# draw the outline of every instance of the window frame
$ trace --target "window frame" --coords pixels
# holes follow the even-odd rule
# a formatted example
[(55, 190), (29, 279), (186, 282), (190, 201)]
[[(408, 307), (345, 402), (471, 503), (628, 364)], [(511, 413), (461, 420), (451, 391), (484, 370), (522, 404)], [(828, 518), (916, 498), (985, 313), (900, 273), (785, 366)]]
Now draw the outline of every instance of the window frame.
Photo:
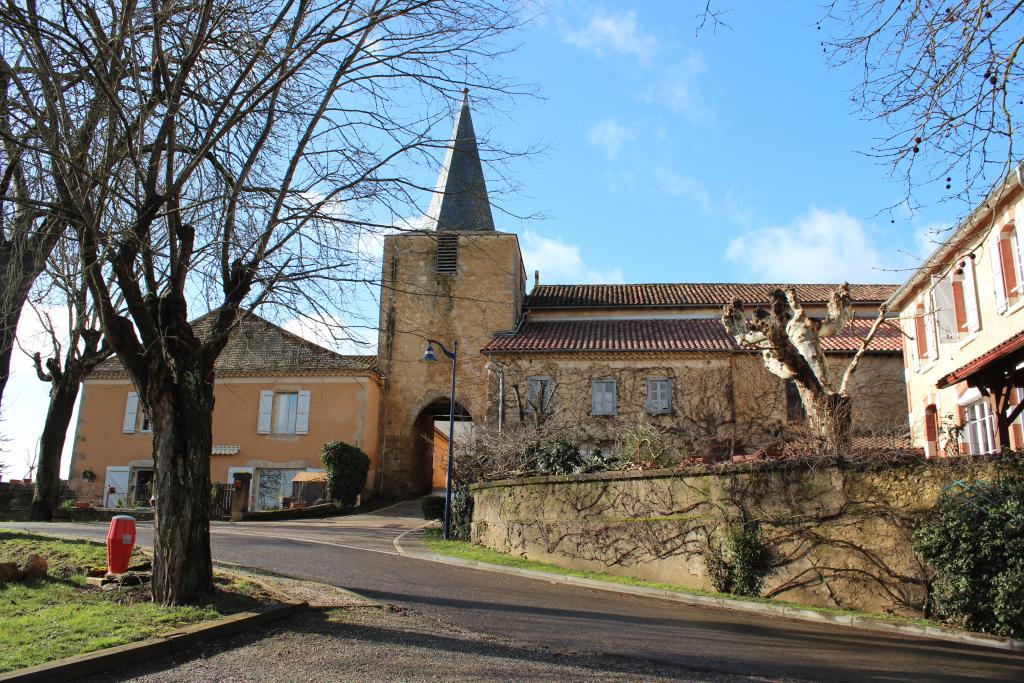
[[(646, 403), (647, 413), (651, 415), (658, 415), (671, 414), (673, 409), (673, 399), (672, 401), (673, 386), (672, 379), (665, 377), (654, 377), (645, 379), (647, 392)], [(655, 388), (664, 387), (663, 405), (655, 406), (654, 402), (662, 398), (656, 395), (660, 392)], [(655, 394), (652, 398), (652, 389), (655, 389)]]
[[(274, 391), (272, 414), (273, 418), (271, 434), (297, 434), (299, 391), (294, 391)], [(289, 396), (291, 403), (290, 416), (286, 416), (286, 420), (290, 420), (291, 429), (281, 429), (281, 411), (283, 406), (282, 399)]]
[[(591, 380), (591, 416), (613, 416), (617, 415), (617, 381), (613, 379), (602, 379), (598, 380)], [(610, 384), (611, 390), (611, 404), (610, 411), (603, 410), (598, 410), (598, 404), (597, 397), (595, 393), (598, 385), (604, 385), (604, 389), (601, 394), (607, 394), (607, 388)], [(607, 404), (602, 400), (602, 409)]]
[[(963, 434), (966, 435), (969, 455), (989, 455), (995, 452), (995, 416), (987, 399), (982, 397), (963, 406), (964, 421), (963, 425)], [(986, 445), (988, 449), (982, 450)]]
[[(551, 377), (545, 375), (527, 376), (527, 384), (525, 413), (532, 414), (536, 412), (534, 408), (539, 407), (541, 414), (545, 414), (550, 404), (553, 392), (553, 382)], [(535, 395), (534, 386), (541, 386), (542, 398), (541, 403), (538, 407), (534, 399)]]

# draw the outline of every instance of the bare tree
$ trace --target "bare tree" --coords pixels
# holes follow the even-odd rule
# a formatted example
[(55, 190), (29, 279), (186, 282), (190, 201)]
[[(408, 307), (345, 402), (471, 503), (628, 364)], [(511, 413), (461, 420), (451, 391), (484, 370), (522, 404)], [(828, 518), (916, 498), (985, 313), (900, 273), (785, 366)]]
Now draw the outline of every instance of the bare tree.
[(848, 283), (831, 293), (825, 317), (819, 320), (809, 316), (798, 299), (794, 288), (776, 289), (771, 292), (769, 308), (757, 308), (751, 318), (745, 318), (743, 301), (736, 299), (723, 309), (722, 323), (740, 346), (761, 350), (765, 367), (772, 373), (785, 380), (793, 380), (798, 389), (807, 414), (809, 428), (820, 440), (822, 450), (829, 455), (845, 455), (850, 451), (852, 432), (852, 400), (848, 391), (850, 379), (885, 317), (886, 309), (884, 305), (843, 374), (837, 388), (833, 381), (821, 343), (822, 338), (837, 334), (855, 316)]
[(988, 190), (994, 180), (1005, 176), (1014, 160), (1020, 134), (1016, 125), (1024, 92), (1024, 81), (1020, 55), (1024, 42), (1024, 6), (1015, 0), (956, 0), (933, 2), (926, 0), (836, 0), (829, 5), (827, 27), (835, 26), (838, 36), (823, 42), (836, 63), (855, 66), (862, 73), (853, 99), (868, 117), (882, 119), (893, 131), (876, 145), (874, 152), (905, 177), (909, 190), (922, 183), (936, 182), (951, 196), (963, 198), (972, 206)]
[[(42, 120), (57, 113), (46, 110), (46, 104), (35, 94), (20, 92), (17, 72), (27, 67), (17, 56), (9, 60), (10, 55), (4, 50), (0, 59), (0, 406), (9, 375), (19, 319), (32, 285), (45, 266), (47, 258), (65, 227), (49, 208), (52, 195), (51, 174), (46, 157), (38, 151), (39, 130), (26, 111), (26, 107), (36, 108)], [(65, 82), (55, 81), (53, 96), (58, 99), (66, 87)]]
[[(477, 70), (497, 53), (490, 40), (519, 21), (510, 6), (485, 0), (207, 0), (156, 4), (115, 1), (65, 3), (40, 11), (33, 2), (5, 4), (0, 13), (11, 47), (31, 68), (19, 75), (18, 88), (50, 103), (43, 148), (55, 169), (56, 204), (75, 236), (105, 337), (128, 373), (152, 422), (157, 504), (153, 582), (153, 598), (167, 604), (193, 601), (212, 590), (208, 495), (215, 361), (242, 311), (257, 308), (322, 313), (333, 304), (344, 307), (353, 283), (363, 279), (353, 268), (360, 234), (381, 224), (380, 210), (409, 209), (410, 187), (402, 165), (442, 146), (433, 124), (448, 118), (451, 96), (462, 86), (449, 73), (493, 93), (507, 92), (499, 81)], [(55, 83), (74, 83), (70, 93), (51, 103)], [(194, 328), (190, 310), (210, 310)], [(114, 303), (121, 296), (128, 313), (122, 315)]]
[[(37, 473), (29, 514), (32, 521), (50, 521), (60, 501), (60, 465), (67, 433), (78, 396), (81, 382), (87, 374), (111, 355), (112, 351), (102, 340), (102, 334), (85, 278), (77, 257), (76, 245), (70, 238), (59, 241), (50, 259), (45, 278), (46, 285), (31, 304), (35, 310), (47, 339), (49, 352), (45, 361), (41, 352), (35, 351), (32, 355), (38, 379), (50, 383), (49, 402), (40, 441)], [(67, 317), (63, 325), (56, 325), (50, 311), (62, 312)]]

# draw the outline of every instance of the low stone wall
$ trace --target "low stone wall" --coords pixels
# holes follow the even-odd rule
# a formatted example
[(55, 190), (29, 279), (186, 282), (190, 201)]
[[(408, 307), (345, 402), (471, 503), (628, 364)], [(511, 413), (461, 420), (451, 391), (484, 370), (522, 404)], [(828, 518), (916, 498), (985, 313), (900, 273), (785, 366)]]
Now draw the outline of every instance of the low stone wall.
[(720, 544), (728, 525), (743, 520), (758, 522), (772, 550), (772, 567), (763, 587), (763, 596), (805, 604), (921, 616), (927, 597), (928, 568), (917, 559), (910, 544), (916, 521), (933, 506), (943, 487), (959, 479), (992, 476), (994, 464), (918, 461), (865, 465), (759, 463), (723, 469), (708, 468), (677, 471), (621, 472), (497, 481), (474, 485), (473, 541), (498, 551), (575, 569), (606, 572), (713, 591), (703, 560), (709, 543)]

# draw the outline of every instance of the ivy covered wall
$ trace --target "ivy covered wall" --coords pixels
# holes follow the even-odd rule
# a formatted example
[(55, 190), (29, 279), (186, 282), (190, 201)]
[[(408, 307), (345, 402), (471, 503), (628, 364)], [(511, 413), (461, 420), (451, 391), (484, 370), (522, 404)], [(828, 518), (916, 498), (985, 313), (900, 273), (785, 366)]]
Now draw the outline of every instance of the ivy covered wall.
[(914, 527), (935, 503), (944, 486), (993, 476), (996, 465), (960, 459), (924, 462), (912, 459), (838, 464), (830, 461), (768, 462), (677, 470), (618, 472), (499, 481), (474, 485), (473, 541), (499, 551), (575, 569), (605, 572), (715, 591), (706, 559), (720, 554), (737, 528), (756, 528), (769, 551), (760, 590), (762, 596), (805, 604), (917, 616), (925, 615), (931, 570), (915, 556), (911, 544)]

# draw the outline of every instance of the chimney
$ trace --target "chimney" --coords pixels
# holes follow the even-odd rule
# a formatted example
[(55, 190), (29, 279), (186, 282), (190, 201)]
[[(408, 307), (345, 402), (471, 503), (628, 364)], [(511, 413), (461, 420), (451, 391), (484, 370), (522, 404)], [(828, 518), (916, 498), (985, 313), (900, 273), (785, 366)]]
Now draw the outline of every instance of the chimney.
[(535, 270), (534, 275), (534, 285), (535, 287), (539, 285), (539, 270)]

